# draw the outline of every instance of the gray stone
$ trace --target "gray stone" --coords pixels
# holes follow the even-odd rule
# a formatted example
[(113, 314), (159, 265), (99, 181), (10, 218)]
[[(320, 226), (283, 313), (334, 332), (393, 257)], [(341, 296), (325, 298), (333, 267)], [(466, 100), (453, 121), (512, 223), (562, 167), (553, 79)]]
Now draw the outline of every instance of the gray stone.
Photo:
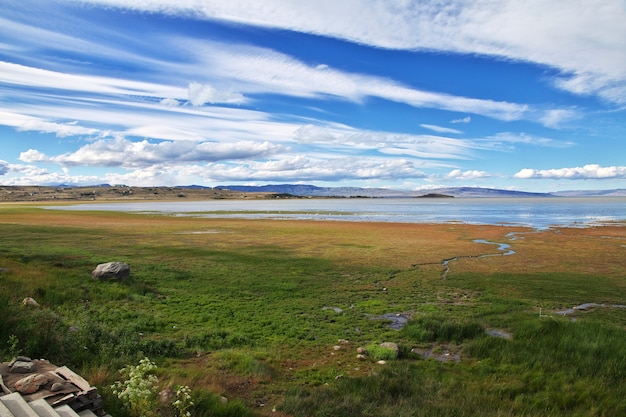
[(130, 275), (130, 267), (128, 264), (121, 262), (109, 262), (107, 263), (99, 264), (93, 272), (92, 270), (92, 279), (98, 279), (104, 281), (111, 279), (115, 279), (119, 280), (128, 279)]
[(34, 371), (35, 367), (34, 362), (30, 361), (17, 360), (12, 364), (10, 373), (30, 373)]
[(30, 297), (27, 297), (23, 299), (22, 304), (26, 306), (28, 306), (39, 307), (39, 303), (37, 301)]

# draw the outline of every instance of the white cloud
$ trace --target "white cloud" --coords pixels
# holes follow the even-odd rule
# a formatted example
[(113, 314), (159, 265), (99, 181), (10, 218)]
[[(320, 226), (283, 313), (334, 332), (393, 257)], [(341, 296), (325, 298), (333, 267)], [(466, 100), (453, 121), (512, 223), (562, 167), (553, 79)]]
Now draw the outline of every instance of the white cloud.
[(187, 96), (185, 90), (177, 87), (139, 81), (97, 76), (72, 74), (53, 71), (0, 61), (0, 82), (25, 87), (32, 87), (43, 88), (47, 90), (61, 90), (96, 94), (119, 95), (155, 97), (174, 97), (183, 98)]
[(521, 179), (570, 179), (575, 180), (580, 179), (584, 180), (589, 179), (626, 179), (626, 166), (615, 166), (603, 167), (597, 164), (589, 164), (582, 167), (563, 168), (555, 169), (540, 170), (525, 168), (514, 174), (514, 178)]
[(443, 3), (436, 0), (397, 3), (384, 0), (321, 0), (314, 2), (286, 2), (279, 0), (268, 0), (261, 2), (250, 0), (206, 1), (184, 0), (173, 3), (167, 0), (89, 0), (85, 2), (173, 14), (184, 14), (239, 23), (279, 28), (334, 37), (384, 48), (416, 50), (420, 49), (483, 54), (543, 64), (559, 69), (564, 75), (559, 86), (575, 93), (595, 93), (609, 100), (623, 103), (626, 99), (626, 8), (620, 0), (556, 0), (548, 2), (537, 0), (518, 2), (499, 0), (466, 1), (456, 0)]
[(450, 180), (470, 180), (481, 179), (491, 177), (491, 176), (487, 171), (471, 170), (463, 171), (459, 169), (456, 169), (449, 172), (445, 177)]
[(575, 110), (571, 109), (549, 109), (544, 112), (539, 116), (538, 120), (545, 126), (553, 128), (559, 128), (568, 122), (569, 122), (580, 117), (579, 112)]
[[(89, 128), (78, 125), (76, 121), (63, 123), (51, 122), (39, 118), (13, 112), (3, 111), (0, 110), (0, 125), (10, 126), (20, 131), (35, 131), (43, 133), (53, 133), (58, 137), (66, 137), (80, 135), (96, 135), (104, 133), (99, 129)], [(13, 107), (19, 107), (17, 105)]]
[(455, 124), (459, 123), (469, 123), (471, 122), (471, 118), (470, 116), (466, 116), (466, 117), (458, 119), (455, 119), (450, 122)]
[(44, 162), (49, 162), (50, 158), (43, 153), (37, 150), (31, 149), (20, 153), (19, 160), (29, 163)]
[(440, 133), (444, 133), (459, 134), (464, 133), (456, 129), (448, 128), (430, 124), (420, 124), (421, 127)]
[(161, 104), (165, 106), (175, 107), (180, 105), (180, 102), (177, 100), (173, 98), (165, 98), (161, 100), (160, 103)]
[(338, 158), (326, 160), (300, 156), (290, 158), (261, 162), (250, 162), (233, 166), (225, 164), (212, 164), (207, 166), (205, 180), (210, 181), (324, 181), (363, 180), (375, 179), (379, 180), (405, 178), (422, 178), (426, 176), (412, 161), (404, 159), (393, 160), (372, 158)]
[(499, 148), (505, 146), (513, 146), (517, 144), (521, 144), (541, 147), (558, 148), (563, 148), (572, 146), (575, 144), (570, 141), (563, 141), (522, 133), (502, 132), (495, 135), (479, 140), (478, 142), (483, 144), (489, 148)]
[(180, 141), (167, 141), (152, 143), (146, 140), (135, 142), (121, 138), (117, 138), (113, 140), (98, 140), (84, 146), (73, 152), (51, 157), (32, 149), (21, 154), (20, 158), (26, 162), (53, 162), (63, 167), (80, 166), (119, 167), (129, 168), (146, 167), (152, 165), (169, 166), (189, 162), (213, 162), (223, 160), (234, 160), (267, 157), (283, 149), (280, 145), (272, 144), (268, 142), (250, 142), (244, 141), (231, 143)]
[(342, 71), (327, 66), (309, 65), (290, 56), (266, 48), (201, 41), (185, 38), (176, 40), (176, 44), (183, 45), (198, 62), (199, 66), (212, 69), (207, 77), (213, 79), (212, 84), (233, 86), (244, 94), (277, 94), (326, 100), (330, 98), (360, 102), (369, 97), (376, 97), (420, 108), (423, 107), (478, 114), (502, 120), (518, 120), (529, 115), (529, 106), (522, 104), (458, 96), (414, 89), (386, 78)]
[(201, 106), (208, 103), (213, 104), (221, 103), (234, 104), (243, 104), (246, 100), (242, 94), (226, 90), (224, 91), (219, 91), (211, 85), (205, 85), (195, 82), (191, 82), (188, 87), (188, 97), (191, 104), (195, 106)]
[(461, 139), (430, 135), (417, 135), (393, 133), (391, 132), (358, 130), (340, 126), (328, 127), (309, 125), (304, 125), (295, 132), (295, 140), (301, 143), (311, 144), (320, 147), (331, 147), (336, 151), (341, 149), (345, 152), (352, 152), (360, 150), (369, 150), (388, 155), (402, 155), (425, 159), (465, 159), (471, 156), (473, 149), (479, 148), (472, 141)]
[(9, 171), (9, 164), (5, 161), (0, 160), (0, 175), (4, 175), (8, 173)]

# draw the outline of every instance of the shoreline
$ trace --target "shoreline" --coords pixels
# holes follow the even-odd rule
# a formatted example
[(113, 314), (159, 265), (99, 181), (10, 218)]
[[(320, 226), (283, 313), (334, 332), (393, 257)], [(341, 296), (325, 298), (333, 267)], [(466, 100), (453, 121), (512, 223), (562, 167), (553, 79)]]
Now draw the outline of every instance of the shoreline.
[(117, 186), (70, 187), (36, 186), (0, 186), (0, 203), (42, 203), (75, 202), (79, 203), (100, 202), (118, 202), (184, 201), (219, 200), (226, 199), (230, 200), (267, 199), (275, 198), (276, 194), (267, 192), (243, 192), (224, 189), (189, 187), (139, 187)]

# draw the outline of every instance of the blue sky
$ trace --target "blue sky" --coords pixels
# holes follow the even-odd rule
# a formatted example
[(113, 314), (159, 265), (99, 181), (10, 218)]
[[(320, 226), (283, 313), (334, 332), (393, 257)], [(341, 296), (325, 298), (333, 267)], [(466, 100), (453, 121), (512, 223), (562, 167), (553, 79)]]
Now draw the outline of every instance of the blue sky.
[(433, 1), (389, 0), (106, 0), (72, 1), (3, 0), (0, 4), (0, 185), (111, 184), (147, 186), (303, 183), (327, 186), (381, 187), (418, 190), (447, 186), (476, 186), (535, 191), (626, 188), (626, 3), (622, 0)]

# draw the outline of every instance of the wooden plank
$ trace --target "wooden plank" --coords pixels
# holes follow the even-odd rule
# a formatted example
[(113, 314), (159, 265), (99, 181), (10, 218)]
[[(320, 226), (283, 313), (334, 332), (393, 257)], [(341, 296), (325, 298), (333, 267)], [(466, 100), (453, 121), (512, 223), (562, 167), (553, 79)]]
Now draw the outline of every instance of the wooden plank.
[(55, 369), (57, 370), (53, 371), (66, 380), (77, 386), (81, 391), (85, 392), (89, 391), (91, 387), (89, 383), (83, 378), (69, 369), (65, 366)]
[(4, 381), (1, 373), (0, 375), (0, 388), (4, 393), (5, 394), (9, 394), (12, 392), (8, 389), (9, 388), (5, 386)]

